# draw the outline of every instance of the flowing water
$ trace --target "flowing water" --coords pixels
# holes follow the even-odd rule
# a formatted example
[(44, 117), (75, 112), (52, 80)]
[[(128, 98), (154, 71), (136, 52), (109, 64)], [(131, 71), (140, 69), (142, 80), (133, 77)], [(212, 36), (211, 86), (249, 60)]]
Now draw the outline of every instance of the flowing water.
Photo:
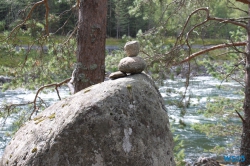
[[(172, 126), (175, 128), (174, 135), (179, 135), (181, 140), (184, 140), (185, 157), (187, 161), (192, 160), (200, 156), (213, 157), (214, 155), (210, 153), (204, 151), (212, 148), (217, 145), (225, 146), (232, 141), (231, 138), (223, 137), (216, 137), (212, 138), (208, 137), (204, 134), (197, 131), (191, 128), (191, 124), (196, 123), (215, 123), (217, 119), (215, 118), (206, 118), (196, 112), (199, 110), (205, 108), (207, 99), (209, 97), (219, 96), (228, 98), (233, 99), (238, 99), (243, 97), (233, 93), (236, 90), (240, 90), (241, 86), (236, 82), (226, 82), (222, 83), (226, 88), (217, 89), (217, 85), (221, 85), (221, 82), (211, 77), (195, 77), (190, 80), (190, 85), (187, 91), (187, 96), (190, 96), (190, 106), (185, 110), (187, 111), (184, 117), (180, 116), (181, 109), (174, 105), (170, 105), (168, 101), (174, 101), (180, 99), (180, 95), (179, 94), (185, 91), (185, 79), (167, 80), (163, 81), (163, 85), (159, 89), (164, 99), (168, 112)], [(35, 94), (29, 91), (17, 90), (9, 90), (4, 92), (0, 92), (0, 104), (4, 102), (13, 103), (19, 103), (27, 101), (33, 101)], [(10, 118), (5, 122), (5, 126), (0, 129), (0, 158), (2, 155), (5, 147), (10, 138), (5, 135), (5, 131), (11, 131), (12, 129), (11, 123), (14, 121)], [(51, 103), (58, 101), (58, 98), (56, 92), (51, 92), (47, 94), (38, 95), (44, 100)], [(63, 99), (69, 95), (68, 89), (65, 87), (60, 89), (60, 94)], [(186, 125), (186, 127), (179, 127), (179, 120), (182, 120)]]
[[(240, 99), (243, 97), (233, 92), (239, 91), (242, 87), (239, 83), (231, 81), (232, 82), (222, 82), (211, 77), (205, 77), (195, 77), (190, 81), (186, 96), (190, 96), (190, 104), (188, 108), (186, 108), (186, 113), (184, 117), (180, 116), (181, 109), (174, 105), (168, 105), (169, 101), (180, 100), (181, 95), (177, 94), (185, 92), (185, 79), (179, 79), (174, 81), (170, 80), (167, 80), (163, 82), (164, 85), (159, 88), (168, 109), (168, 113), (173, 127), (175, 128), (174, 135), (179, 135), (181, 140), (184, 140), (184, 144), (185, 154), (186, 161), (193, 161), (201, 156), (208, 157), (214, 157), (223, 162), (223, 156), (229, 154), (224, 154), (219, 156), (205, 151), (211, 149), (216, 146), (228, 147), (226, 146), (234, 140), (230, 137), (209, 137), (204, 134), (192, 129), (191, 125), (195, 123), (201, 124), (206, 123), (216, 123), (217, 119), (216, 117), (212, 118), (206, 118), (202, 115), (198, 113), (198, 111), (206, 108), (207, 99), (214, 97), (224, 97), (230, 99)], [(186, 127), (180, 127), (179, 120), (182, 120), (186, 125)], [(217, 88), (221, 85), (224, 88)], [(238, 150), (238, 147), (235, 147), (236, 151)]]

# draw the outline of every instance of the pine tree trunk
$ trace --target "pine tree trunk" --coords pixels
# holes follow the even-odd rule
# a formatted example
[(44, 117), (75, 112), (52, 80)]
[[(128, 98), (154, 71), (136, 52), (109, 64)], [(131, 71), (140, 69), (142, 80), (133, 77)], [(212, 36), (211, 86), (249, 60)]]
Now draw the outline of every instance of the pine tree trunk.
[(105, 51), (106, 29), (107, 2), (107, 0), (81, 0), (79, 10), (79, 18), (77, 40), (77, 62), (76, 67), (74, 73), (74, 89), (75, 93), (85, 88), (94, 84), (99, 83), (104, 81), (105, 73)]
[[(240, 153), (244, 156), (245, 160), (244, 162), (240, 162), (240, 165), (242, 166), (246, 166), (250, 165), (250, 20), (248, 21), (247, 30), (247, 37), (246, 56), (246, 61), (245, 80), (245, 93), (244, 110), (244, 114), (243, 127), (241, 144)], [(250, 4), (249, 7), (248, 15), (250, 15)]]

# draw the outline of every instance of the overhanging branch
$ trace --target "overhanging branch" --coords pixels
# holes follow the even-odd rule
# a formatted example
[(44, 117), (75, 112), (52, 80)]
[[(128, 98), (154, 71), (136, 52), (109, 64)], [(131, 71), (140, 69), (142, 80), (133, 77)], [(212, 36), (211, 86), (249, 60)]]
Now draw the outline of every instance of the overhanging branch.
[(10, 115), (10, 111), (14, 108), (16, 107), (28, 105), (32, 104), (33, 105), (33, 109), (29, 117), (29, 121), (30, 120), (32, 116), (37, 109), (37, 99), (40, 98), (38, 95), (44, 88), (52, 87), (54, 86), (58, 96), (59, 100), (61, 100), (61, 98), (59, 94), (58, 87), (59, 87), (66, 83), (70, 81), (71, 78), (70, 78), (63, 80), (64, 81), (58, 83), (54, 83), (42, 86), (36, 91), (36, 93), (35, 97), (33, 101), (31, 101), (24, 103), (16, 104), (12, 104), (4, 105), (4, 109), (8, 111), (8, 115)]
[(61, 100), (60, 96), (59, 95), (58, 89), (57, 88), (70, 81), (71, 78), (67, 78), (69, 79), (66, 79), (63, 81), (59, 83), (54, 83), (46, 85), (43, 86), (38, 89), (36, 93), (35, 97), (32, 103), (34, 104), (32, 113), (31, 113), (29, 118), (30, 120), (33, 114), (36, 110), (37, 109), (36, 106), (36, 101), (38, 97), (38, 95), (40, 92), (41, 91), (45, 88), (46, 88), (50, 87), (55, 86), (55, 88), (57, 92), (57, 94), (60, 100)]
[(187, 62), (198, 56), (208, 52), (211, 51), (218, 49), (229, 47), (244, 46), (248, 43), (244, 42), (236, 42), (238, 43), (234, 43), (220, 44), (215, 46), (202, 50), (190, 55), (190, 56), (178, 63), (174, 64), (174, 66), (179, 65), (183, 63)]
[(46, 9), (45, 18), (45, 27), (46, 35), (50, 34), (49, 33), (48, 23), (49, 21), (48, 22), (49, 9), (48, 0), (43, 0), (36, 2), (32, 7), (29, 12), (25, 19), (21, 22), (23, 23), (18, 24), (10, 33), (9, 37), (18, 29), (24, 24), (26, 23), (28, 19), (30, 19), (31, 16), (35, 8), (42, 4), (44, 4)]

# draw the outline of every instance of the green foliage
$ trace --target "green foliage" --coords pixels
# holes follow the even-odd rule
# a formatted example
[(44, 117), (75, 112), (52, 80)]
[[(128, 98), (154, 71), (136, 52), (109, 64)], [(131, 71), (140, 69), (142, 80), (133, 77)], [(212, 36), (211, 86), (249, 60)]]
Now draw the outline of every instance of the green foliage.
[[(188, 0), (184, 2), (180, 0), (176, 0), (174, 3), (168, 0), (155, 0), (151, 1), (135, 0), (125, 0), (121, 1), (117, 0), (109, 0), (108, 3), (107, 32), (107, 36), (112, 37), (120, 38), (124, 35), (135, 37), (137, 33), (140, 29), (144, 32), (152, 28), (163, 26), (165, 27), (165, 35), (173, 37), (177, 36), (184, 24), (189, 14), (195, 9), (202, 7), (210, 7), (211, 11), (211, 15), (224, 18), (236, 17), (237, 18), (243, 16), (244, 12), (235, 10), (228, 8), (229, 5), (227, 0), (223, 0), (218, 3), (213, 1), (194, 1)], [(74, 10), (69, 11), (70, 8), (75, 5), (76, 1), (74, 0), (61, 0), (59, 1), (49, 1), (50, 11), (49, 19), (50, 23), (49, 25), (51, 33), (57, 32), (57, 34), (66, 34), (74, 28), (77, 21), (77, 12)], [(3, 21), (6, 26), (5, 30), (11, 30), (13, 26), (23, 20), (28, 13), (32, 6), (31, 4), (38, 1), (32, 0), (23, 0), (21, 1), (11, 0), (0, 2), (0, 21)], [(206, 38), (221, 38), (219, 37), (228, 38), (229, 36), (228, 31), (235, 30), (235, 26), (228, 24), (224, 26), (215, 23), (216, 28), (209, 26), (201, 29), (197, 29), (196, 32)], [(34, 10), (31, 18), (35, 23), (45, 24), (45, 9), (43, 5), (41, 5)], [(203, 20), (204, 13), (200, 13), (196, 15), (188, 27), (192, 26)], [(246, 9), (246, 5), (242, 5), (241, 3), (235, 3), (235, 5), (241, 9)], [(28, 22), (29, 26), (35, 26), (29, 23)], [(192, 36), (196, 35), (194, 32)], [(213, 34), (218, 34), (217, 36)]]
[(174, 141), (175, 145), (174, 150), (174, 156), (176, 164), (178, 166), (184, 165), (185, 163), (184, 159), (185, 157), (184, 143), (182, 139), (181, 141), (178, 134), (177, 136), (174, 137)]
[[(47, 50), (43, 47), (37, 46), (37, 49), (28, 50), (26, 49), (22, 49), (16, 52), (14, 47), (12, 47), (6, 43), (2, 49), (6, 50), (6, 54), (0, 55), (0, 58), (5, 59), (9, 59), (5, 65), (5, 66), (1, 67), (1, 70), (4, 71), (5, 75), (11, 76), (15, 78), (12, 82), (7, 85), (11, 88), (24, 87), (28, 89), (36, 89), (40, 86), (45, 84), (49, 84), (55, 82), (60, 81), (66, 78), (70, 77), (73, 69), (73, 65), (75, 62), (75, 57), (76, 43), (74, 39), (71, 39), (68, 43), (60, 44), (54, 43), (51, 38), (47, 38), (49, 44), (47, 44)], [(39, 42), (44, 43), (41, 39)]]
[(4, 21), (0, 21), (0, 32), (5, 30), (5, 22)]
[(112, 52), (112, 54), (111, 55), (107, 55), (105, 59), (105, 61), (106, 71), (113, 72), (118, 71), (118, 65), (121, 59), (125, 57), (126, 57), (125, 52), (123, 51), (118, 51), (120, 50)]
[(228, 143), (226, 147), (221, 147), (217, 146), (211, 149), (207, 149), (207, 151), (219, 154), (228, 152), (230, 149), (234, 149), (236, 145), (240, 145), (239, 140), (242, 129), (241, 123), (241, 119), (237, 115), (236, 111), (242, 114), (242, 105), (243, 101), (240, 99), (236, 99), (232, 100), (227, 98), (216, 97), (214, 98), (208, 98), (207, 104), (205, 109), (203, 110), (199, 110), (198, 113), (205, 116), (207, 118), (213, 118), (215, 122), (216, 123), (208, 123), (202, 124), (198, 123), (192, 124), (192, 128), (206, 134), (209, 137), (216, 137), (214, 136), (227, 137), (233, 138), (238, 141), (236, 141), (231, 145)]

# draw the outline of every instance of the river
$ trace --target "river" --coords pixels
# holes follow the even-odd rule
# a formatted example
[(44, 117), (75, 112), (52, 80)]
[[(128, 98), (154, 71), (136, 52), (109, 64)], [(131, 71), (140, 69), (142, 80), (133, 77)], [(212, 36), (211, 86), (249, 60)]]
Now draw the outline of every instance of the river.
[[(205, 108), (208, 97), (212, 97), (219, 96), (228, 98), (233, 99), (238, 99), (243, 97), (233, 93), (233, 91), (238, 90), (242, 87), (236, 82), (223, 82), (222, 85), (227, 88), (223, 88), (219, 89), (216, 87), (222, 83), (221, 82), (211, 77), (206, 76), (204, 77), (195, 77), (190, 80), (190, 85), (187, 91), (187, 95), (191, 96), (190, 101), (190, 106), (186, 109), (187, 111), (184, 117), (180, 117), (180, 108), (170, 104), (169, 105), (169, 101), (180, 99), (179, 93), (183, 93), (185, 90), (185, 79), (167, 80), (163, 81), (163, 85), (158, 87), (164, 99), (168, 112), (172, 126), (175, 128), (174, 135), (179, 135), (181, 140), (184, 140), (185, 157), (187, 161), (193, 160), (200, 156), (212, 157), (216, 156), (214, 154), (203, 151), (208, 150), (217, 145), (225, 146), (231, 142), (231, 138), (223, 137), (216, 137), (212, 138), (208, 137), (204, 134), (197, 131), (191, 128), (191, 124), (196, 123), (215, 123), (217, 119), (215, 118), (206, 118), (202, 115), (198, 114), (197, 111)], [(35, 94), (29, 91), (25, 91), (20, 89), (18, 90), (10, 90), (0, 93), (0, 104), (4, 102), (18, 103), (28, 101), (30, 101), (34, 98)], [(11, 124), (14, 119), (9, 119), (5, 122), (5, 126), (0, 128), (0, 156), (2, 156), (6, 143), (11, 139), (5, 135), (5, 132), (12, 130)], [(58, 99), (56, 92), (52, 92), (40, 95), (41, 98), (46, 101), (52, 103), (59, 100)], [(60, 94), (62, 98), (69, 96), (68, 88), (64, 87), (60, 89)], [(180, 118), (186, 125), (186, 127), (179, 127), (179, 122)], [(217, 156), (222, 159), (222, 156)]]
[[(230, 154), (225, 154), (217, 156), (214, 154), (205, 151), (211, 149), (216, 146), (220, 146), (225, 147), (232, 142), (234, 138), (228, 137), (209, 137), (204, 134), (192, 129), (191, 125), (195, 123), (203, 124), (204, 123), (216, 123), (217, 119), (216, 117), (212, 118), (206, 118), (202, 115), (198, 113), (198, 110), (205, 109), (207, 102), (207, 98), (218, 97), (225, 97), (229, 99), (240, 99), (243, 97), (233, 92), (238, 91), (243, 87), (239, 83), (231, 81), (232, 82), (222, 82), (211, 77), (206, 76), (204, 77), (195, 77), (190, 80), (190, 85), (187, 91), (187, 96), (191, 95), (190, 100), (190, 106), (186, 109), (186, 113), (184, 117), (180, 116), (181, 109), (175, 106), (167, 104), (165, 105), (168, 109), (168, 113), (173, 127), (175, 128), (174, 135), (180, 135), (180, 139), (184, 140), (184, 144), (185, 154), (186, 161), (192, 161), (196, 159), (200, 156), (210, 157), (214, 157), (223, 162), (224, 155), (228, 155)], [(163, 85), (159, 89), (163, 97), (165, 102), (180, 99), (180, 95), (177, 94), (185, 91), (185, 79), (178, 79), (176, 80), (165, 80)], [(186, 125), (184, 128), (179, 126), (179, 120), (183, 120)], [(224, 88), (217, 89), (219, 85), (222, 85)], [(234, 147), (236, 154), (239, 147)], [(175, 93), (169, 93), (169, 88), (171, 91), (175, 91)], [(168, 91), (168, 93), (165, 92)]]

